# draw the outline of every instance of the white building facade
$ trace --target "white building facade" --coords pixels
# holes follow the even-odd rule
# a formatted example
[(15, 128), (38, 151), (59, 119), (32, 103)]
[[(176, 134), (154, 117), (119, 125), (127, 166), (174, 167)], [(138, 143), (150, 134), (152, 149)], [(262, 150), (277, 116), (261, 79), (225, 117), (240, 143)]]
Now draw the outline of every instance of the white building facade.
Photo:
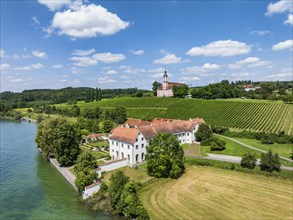
[[(118, 160), (126, 158), (129, 165), (133, 166), (144, 161), (146, 153), (146, 149), (149, 143), (149, 141), (156, 137), (160, 133), (164, 133), (162, 132), (170, 133), (177, 137), (180, 144), (191, 143), (195, 142), (196, 140), (194, 133), (197, 132), (198, 128), (201, 123), (205, 123), (203, 119), (196, 119), (184, 121), (183, 120), (163, 119), (154, 119), (152, 124), (144, 126), (140, 126), (134, 125), (134, 128), (124, 127), (118, 127), (113, 130), (109, 138), (109, 145), (110, 153), (112, 160)], [(142, 121), (138, 120), (138, 125)], [(128, 126), (127, 121), (124, 125)], [(132, 119), (132, 124), (136, 124), (133, 121)]]

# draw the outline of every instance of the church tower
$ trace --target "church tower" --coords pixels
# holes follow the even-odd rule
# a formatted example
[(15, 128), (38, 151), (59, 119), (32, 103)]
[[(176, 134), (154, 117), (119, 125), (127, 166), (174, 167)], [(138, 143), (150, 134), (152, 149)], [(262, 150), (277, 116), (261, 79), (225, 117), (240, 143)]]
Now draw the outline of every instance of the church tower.
[(165, 90), (167, 89), (168, 83), (168, 77), (166, 69), (165, 69), (163, 77), (162, 89)]
[(168, 77), (166, 69), (165, 69), (163, 77), (163, 82), (168, 82)]

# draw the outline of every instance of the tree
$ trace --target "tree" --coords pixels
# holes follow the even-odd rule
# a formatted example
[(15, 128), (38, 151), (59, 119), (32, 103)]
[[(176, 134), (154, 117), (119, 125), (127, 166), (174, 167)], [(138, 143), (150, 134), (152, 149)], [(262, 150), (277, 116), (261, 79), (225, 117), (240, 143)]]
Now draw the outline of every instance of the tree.
[(77, 173), (77, 179), (75, 180), (75, 184), (78, 189), (79, 192), (82, 192), (84, 189), (84, 187), (89, 185), (93, 183), (97, 176), (97, 174), (94, 170), (90, 169), (87, 169)]
[(115, 123), (114, 125), (113, 121), (109, 120), (104, 120), (102, 124), (102, 128), (103, 132), (108, 133), (115, 127)]
[(212, 139), (210, 149), (213, 151), (221, 151), (225, 149), (226, 142), (223, 140), (218, 139), (220, 138), (213, 138), (213, 141)]
[(96, 160), (94, 156), (88, 151), (85, 151), (79, 155), (76, 163), (74, 167), (74, 171), (76, 172), (80, 172), (87, 169), (95, 169), (96, 167)]
[(143, 97), (143, 93), (141, 91), (137, 91), (135, 94), (135, 97)]
[(154, 96), (157, 96), (157, 90), (161, 85), (162, 84), (156, 81), (154, 81), (152, 85), (153, 87), (152, 88)]
[(116, 171), (115, 173), (111, 175), (110, 180), (109, 178), (110, 183), (108, 191), (109, 191), (109, 196), (111, 203), (112, 207), (115, 208), (118, 203), (123, 192), (123, 191), (125, 184), (129, 182), (129, 177), (125, 176), (123, 172), (121, 171)]
[(196, 139), (197, 141), (201, 141), (212, 137), (213, 135), (212, 131), (209, 125), (208, 125), (204, 123), (202, 123), (201, 125), (200, 123), (198, 130), (195, 134)]
[(181, 86), (174, 86), (173, 89), (173, 93), (174, 97), (183, 98), (187, 95), (188, 95), (188, 89), (189, 89), (187, 85), (183, 85)]
[(249, 152), (245, 154), (244, 154), (241, 160), (240, 165), (243, 167), (250, 169), (254, 169), (256, 165), (256, 161), (257, 161), (255, 157), (255, 155), (254, 155)]
[(271, 150), (271, 148), (265, 155), (264, 152), (261, 156), (260, 167), (262, 172), (263, 171), (271, 172), (275, 171), (279, 172), (280, 170), (281, 165), (278, 154), (273, 154)]
[(154, 138), (150, 143), (147, 149), (146, 162), (147, 160), (147, 170), (149, 175), (161, 178), (162, 177), (166, 177), (177, 178), (181, 176), (185, 171), (184, 160), (184, 152), (178, 141), (174, 135), (167, 133), (161, 133)]
[(35, 140), (38, 146), (46, 157), (53, 153), (60, 164), (67, 166), (74, 164), (80, 151), (79, 145), (81, 138), (81, 134), (78, 128), (67, 120), (58, 116), (57, 118), (48, 118), (44, 120), (39, 124), (37, 134)]

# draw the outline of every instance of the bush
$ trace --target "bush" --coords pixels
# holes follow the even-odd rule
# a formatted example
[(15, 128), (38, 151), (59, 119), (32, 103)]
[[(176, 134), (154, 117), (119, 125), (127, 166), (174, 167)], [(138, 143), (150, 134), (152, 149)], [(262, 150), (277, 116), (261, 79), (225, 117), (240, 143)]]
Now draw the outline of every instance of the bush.
[(226, 142), (223, 140), (221, 140), (217, 138), (215, 138), (211, 143), (211, 147), (209, 148), (213, 151), (221, 151), (225, 149)]
[(278, 154), (273, 154), (271, 150), (271, 148), (266, 154), (262, 154), (260, 164), (261, 171), (264, 171), (271, 172), (275, 171), (279, 172), (280, 170), (281, 165)]
[(228, 132), (229, 132), (229, 128), (227, 128), (219, 126), (211, 126), (212, 132), (218, 134), (224, 134)]
[(200, 144), (202, 146), (210, 146), (212, 142), (216, 139), (218, 139), (216, 137), (212, 137), (201, 141)]
[(245, 168), (252, 169), (254, 169), (256, 165), (256, 161), (257, 161), (255, 157), (255, 155), (254, 155), (249, 152), (246, 154), (244, 154), (241, 160), (240, 165)]
[(274, 137), (273, 139), (272, 135), (266, 134), (264, 134), (261, 139), (261, 143), (264, 144), (273, 144), (274, 142)]
[(196, 139), (197, 141), (201, 141), (212, 137), (213, 135), (211, 128), (209, 127), (210, 126), (204, 123), (202, 123), (201, 125), (200, 123), (198, 130), (195, 134)]

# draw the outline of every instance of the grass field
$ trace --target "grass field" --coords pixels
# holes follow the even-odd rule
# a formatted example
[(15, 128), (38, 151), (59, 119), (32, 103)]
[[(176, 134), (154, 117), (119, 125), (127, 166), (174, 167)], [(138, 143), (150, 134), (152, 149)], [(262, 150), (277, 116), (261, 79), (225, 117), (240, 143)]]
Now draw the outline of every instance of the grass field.
[[(287, 104), (283, 104), (279, 102), (274, 102), (250, 100), (211, 100), (189, 99), (167, 98), (150, 97), (136, 98), (125, 97), (123, 98), (105, 99), (99, 102), (83, 103), (85, 102), (78, 102), (78, 106), (82, 109), (86, 107), (93, 107), (98, 106), (102, 108), (112, 108), (118, 106), (123, 106), (126, 108), (128, 117), (137, 118), (151, 118), (158, 117), (182, 119), (186, 119), (200, 117), (204, 118), (208, 124), (232, 128), (234, 130), (245, 130), (271, 132), (276, 133), (280, 131), (284, 131), (288, 134), (293, 134), (293, 105)], [(69, 107), (68, 104), (60, 104), (55, 106), (60, 108)]]
[(289, 158), (291, 152), (292, 153), (293, 151), (293, 145), (291, 144), (280, 144), (276, 143), (272, 144), (263, 144), (258, 140), (254, 139), (238, 138), (233, 138), (244, 143), (250, 145), (259, 149), (268, 151), (270, 148), (272, 151), (272, 152), (276, 153), (282, 156)]
[(119, 170), (123, 171), (126, 176), (130, 177), (130, 180), (137, 181), (143, 183), (151, 179), (153, 179), (153, 177), (148, 176), (146, 172), (141, 170), (142, 169), (135, 169), (127, 166), (116, 170), (108, 172), (105, 174), (103, 179), (107, 184), (109, 183), (109, 179), (113, 173)]
[(211, 167), (203, 167), (193, 166), (188, 168), (185, 174), (177, 180), (165, 179), (154, 181), (145, 186), (140, 193), (140, 197), (143, 204), (152, 219), (293, 219), (293, 184), (291, 180), (282, 180), (272, 177), (254, 175)]

